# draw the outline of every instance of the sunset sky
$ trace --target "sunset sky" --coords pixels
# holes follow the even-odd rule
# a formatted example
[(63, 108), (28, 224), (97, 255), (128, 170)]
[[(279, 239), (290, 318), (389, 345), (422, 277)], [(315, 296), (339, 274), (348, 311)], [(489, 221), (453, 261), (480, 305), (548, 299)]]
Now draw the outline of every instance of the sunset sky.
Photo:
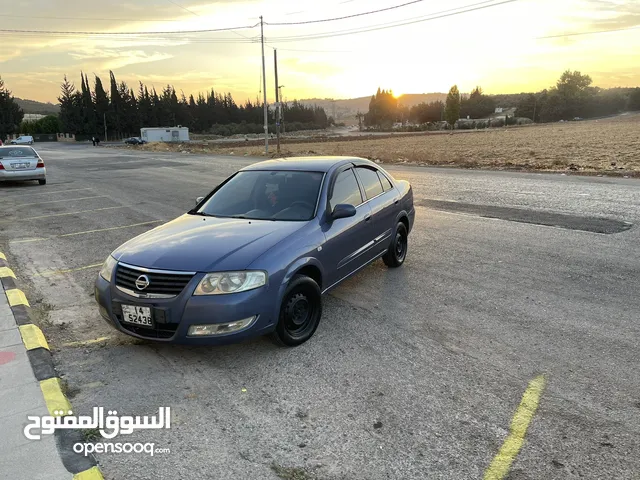
[[(565, 68), (589, 73), (597, 86), (640, 86), (640, 0), (517, 0), (485, 8), (505, 0), (425, 0), (388, 11), (336, 21), (288, 26), (265, 25), (268, 95), (273, 100), (273, 46), (278, 49), (280, 82), (288, 99), (318, 97), (348, 98), (371, 95), (379, 86), (400, 93), (445, 92), (456, 82), (464, 93), (479, 84), (489, 93), (508, 93), (537, 90), (552, 85)], [(133, 35), (112, 35), (117, 32), (173, 32), (256, 25), (261, 14), (267, 23), (300, 22), (346, 16), (403, 4), (411, 0), (291, 0), (273, 1), (181, 0), (133, 0), (123, 3), (113, 0), (22, 0), (0, 11), (0, 29), (77, 32), (109, 32), (109, 36), (0, 32), (0, 75), (16, 97), (55, 102), (64, 73), (78, 85), (80, 71), (101, 76), (107, 82), (109, 69), (136, 90), (138, 80), (160, 89), (169, 82), (187, 95), (212, 88), (233, 93), (235, 100), (255, 99), (260, 89), (261, 67), (260, 28), (212, 33)], [(452, 16), (459, 9), (477, 9)], [(410, 21), (410, 25), (382, 28)], [(376, 28), (367, 33), (352, 32)]]

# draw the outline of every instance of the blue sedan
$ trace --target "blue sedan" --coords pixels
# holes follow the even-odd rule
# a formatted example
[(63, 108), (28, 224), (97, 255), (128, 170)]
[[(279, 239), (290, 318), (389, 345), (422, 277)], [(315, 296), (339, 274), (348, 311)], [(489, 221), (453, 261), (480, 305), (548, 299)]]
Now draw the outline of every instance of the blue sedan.
[(310, 157), (269, 160), (243, 168), (215, 188), (208, 196), (198, 199), (196, 207), (184, 215), (128, 241), (113, 252), (105, 262), (96, 280), (95, 295), (101, 316), (116, 329), (131, 336), (163, 342), (207, 345), (234, 342), (250, 337), (268, 334), (280, 345), (295, 346), (307, 341), (318, 328), (322, 310), (322, 295), (365, 266), (381, 257), (388, 267), (402, 266), (407, 254), (408, 239), (415, 217), (412, 188), (408, 182), (395, 180), (376, 164), (365, 159), (340, 157)]

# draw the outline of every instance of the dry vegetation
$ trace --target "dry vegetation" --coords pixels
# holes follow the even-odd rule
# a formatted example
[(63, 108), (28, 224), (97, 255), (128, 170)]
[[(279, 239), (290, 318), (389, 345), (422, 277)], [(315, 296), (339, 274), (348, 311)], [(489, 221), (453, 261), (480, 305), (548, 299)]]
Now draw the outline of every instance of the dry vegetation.
[[(388, 138), (367, 137), (359, 140), (294, 143), (289, 139), (282, 147), (283, 156), (302, 155), (343, 155), (356, 156), (379, 160), (384, 163), (400, 163), (420, 165), (439, 165), (472, 168), (541, 170), (546, 171), (577, 171), (587, 173), (619, 174), (640, 176), (640, 114), (631, 114), (607, 119), (573, 122), (568, 122), (526, 127), (513, 127), (480, 131), (461, 131), (454, 134), (433, 134)], [(168, 149), (198, 153), (226, 154), (259, 156), (265, 154), (262, 146), (230, 146), (222, 144), (204, 146), (192, 145), (173, 146), (161, 145), (148, 145), (143, 148), (159, 151)]]

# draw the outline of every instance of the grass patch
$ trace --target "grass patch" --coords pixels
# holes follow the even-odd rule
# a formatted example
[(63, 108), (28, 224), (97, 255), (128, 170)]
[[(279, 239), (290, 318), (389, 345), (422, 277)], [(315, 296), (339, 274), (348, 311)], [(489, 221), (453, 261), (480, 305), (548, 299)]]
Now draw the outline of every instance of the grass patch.
[(271, 464), (271, 468), (278, 477), (284, 480), (313, 480), (315, 477), (308, 473), (304, 468), (296, 467), (285, 467), (275, 464)]
[(85, 429), (81, 430), (83, 438), (86, 442), (93, 442), (102, 438), (102, 437), (98, 428), (92, 428), (90, 429)]

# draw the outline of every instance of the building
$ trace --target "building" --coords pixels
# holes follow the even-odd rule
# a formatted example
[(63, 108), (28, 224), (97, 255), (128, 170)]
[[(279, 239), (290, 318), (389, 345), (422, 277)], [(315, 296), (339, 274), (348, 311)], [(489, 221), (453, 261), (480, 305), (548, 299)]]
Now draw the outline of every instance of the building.
[(38, 114), (34, 114), (26, 113), (28, 114), (24, 114), (23, 121), (36, 121), (46, 117), (46, 115)]
[(163, 127), (141, 128), (141, 138), (148, 142), (182, 142), (189, 141), (189, 129), (186, 127), (179, 126), (175, 127)]

